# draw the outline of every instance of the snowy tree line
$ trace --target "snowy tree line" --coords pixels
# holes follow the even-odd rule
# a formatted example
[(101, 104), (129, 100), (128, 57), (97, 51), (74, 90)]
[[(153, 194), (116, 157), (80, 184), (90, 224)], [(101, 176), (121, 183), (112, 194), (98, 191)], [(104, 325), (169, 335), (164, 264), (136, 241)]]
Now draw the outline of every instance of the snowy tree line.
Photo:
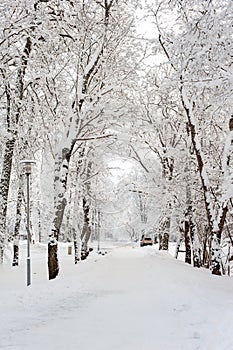
[[(123, 217), (131, 238), (138, 239), (142, 228), (156, 232), (159, 237), (159, 248), (167, 251), (170, 238), (177, 240), (177, 257), (182, 241), (185, 245), (185, 261), (197, 267), (205, 266), (217, 275), (229, 273), (232, 259), (232, 141), (233, 123), (231, 118), (232, 108), (232, 4), (228, 1), (172, 0), (145, 2), (109, 0), (64, 1), (60, 0), (26, 0), (22, 1), (1, 1), (1, 117), (0, 246), (0, 259), (3, 263), (4, 249), (10, 240), (14, 242), (13, 264), (17, 265), (18, 241), (25, 215), (25, 183), (20, 160), (35, 159), (37, 164), (31, 176), (31, 224), (32, 240), (48, 242), (48, 272), (51, 280), (59, 273), (58, 241), (74, 242), (75, 262), (87, 256), (91, 237), (95, 240), (113, 218)], [(109, 161), (123, 158), (134, 164), (131, 172), (114, 186), (110, 180)], [(141, 19), (152, 23), (149, 37), (143, 36), (135, 29)], [(132, 202), (131, 211), (125, 204), (128, 199)], [(106, 219), (106, 212), (111, 213), (111, 219)]]

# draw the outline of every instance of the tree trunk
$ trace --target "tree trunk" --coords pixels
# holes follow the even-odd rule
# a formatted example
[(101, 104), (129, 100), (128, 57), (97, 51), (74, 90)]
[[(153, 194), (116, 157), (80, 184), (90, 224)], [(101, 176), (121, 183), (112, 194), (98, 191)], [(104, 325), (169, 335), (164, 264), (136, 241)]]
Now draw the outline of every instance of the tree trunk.
[(162, 224), (160, 228), (161, 231), (159, 235), (159, 250), (167, 250), (168, 252), (169, 245), (169, 241), (170, 223), (170, 217), (166, 217), (162, 220)]
[(217, 238), (216, 234), (214, 234), (212, 239), (211, 254), (211, 266), (212, 274), (221, 276), (221, 252), (220, 245)]
[(184, 225), (184, 232), (185, 250), (185, 262), (189, 264), (191, 264), (192, 260), (191, 253), (191, 247), (190, 230), (190, 225), (188, 220), (185, 220)]
[(81, 259), (83, 260), (87, 257), (89, 253), (88, 248), (88, 243), (91, 235), (90, 222), (89, 213), (90, 215), (90, 208), (85, 198), (83, 198), (83, 204), (84, 222), (81, 236), (82, 246)]
[(58, 250), (58, 243), (60, 230), (67, 201), (66, 200), (65, 195), (68, 177), (68, 172), (70, 157), (70, 150), (67, 148), (63, 148), (61, 154), (56, 154), (55, 169), (55, 176), (54, 180), (55, 190), (54, 198), (55, 206), (55, 214), (53, 222), (53, 227), (49, 236), (48, 251), (48, 267), (49, 279), (53, 279), (56, 278), (59, 272), (59, 265), (57, 252)]
[[(193, 245), (192, 243), (193, 249), (193, 266), (199, 268), (201, 267), (201, 252), (200, 245), (198, 240), (197, 233), (195, 232), (193, 232)], [(192, 225), (191, 226), (191, 230), (193, 230)]]
[[(164, 218), (163, 218), (160, 226), (159, 243), (159, 250), (167, 250), (168, 252), (169, 246), (169, 240), (171, 221), (170, 213), (171, 209), (171, 201), (167, 200), (166, 204), (166, 207), (164, 211)], [(166, 155), (167, 151), (165, 144), (160, 135), (160, 141), (163, 148), (164, 155), (161, 159), (162, 171), (162, 175), (164, 182), (164, 186), (163, 190), (164, 192), (164, 196), (167, 197), (168, 191), (168, 185), (171, 180), (172, 180), (173, 176), (174, 164), (174, 160), (173, 158)]]
[(193, 266), (199, 268), (201, 267), (201, 258), (200, 254), (201, 250), (200, 249), (200, 245), (196, 230), (193, 218), (192, 208), (192, 204), (190, 208), (189, 223), (190, 236), (191, 242), (191, 246), (193, 258)]
[[(57, 237), (57, 232), (53, 232), (53, 237), (50, 236), (50, 241), (48, 245), (48, 264), (49, 280), (56, 278), (59, 272), (58, 258), (57, 254), (58, 250)], [(53, 245), (52, 240), (54, 237), (54, 243)]]
[(11, 173), (12, 165), (13, 154), (14, 152), (15, 138), (11, 138), (13, 139), (9, 139), (6, 143), (2, 170), (0, 185), (0, 263), (3, 263), (4, 243), (5, 243), (6, 233), (6, 226), (5, 228), (6, 223), (7, 205), (9, 189)]
[(19, 264), (19, 239), (14, 239), (13, 246), (13, 259), (12, 266), (18, 266)]
[[(57, 253), (58, 251), (58, 245), (57, 234), (54, 229), (53, 232), (50, 236), (50, 240), (51, 240), (48, 244), (48, 270), (49, 280), (52, 279), (56, 278), (59, 272), (59, 266)], [(52, 241), (54, 238), (54, 243), (52, 243)]]
[(76, 265), (79, 260), (80, 262), (80, 256), (81, 256), (80, 252), (81, 254), (81, 249), (80, 249), (81, 247), (80, 242), (75, 239), (74, 242), (74, 252), (75, 252), (74, 256), (75, 260), (75, 263)]
[(58, 275), (59, 271), (59, 266), (58, 257), (57, 253), (58, 249), (59, 234), (61, 226), (63, 216), (66, 204), (66, 201), (64, 197), (57, 209), (54, 222), (54, 227), (51, 231), (51, 233), (49, 237), (48, 250), (48, 267), (49, 279), (53, 279)]
[[(74, 259), (75, 265), (81, 258), (81, 235), (80, 228), (78, 222), (78, 213), (77, 208), (79, 207), (80, 195), (78, 188), (78, 182), (79, 178), (77, 175), (76, 182), (76, 188), (75, 192), (73, 210), (71, 228), (72, 234), (72, 238), (74, 242)], [(78, 170), (80, 169), (77, 169), (77, 173), (78, 175)]]

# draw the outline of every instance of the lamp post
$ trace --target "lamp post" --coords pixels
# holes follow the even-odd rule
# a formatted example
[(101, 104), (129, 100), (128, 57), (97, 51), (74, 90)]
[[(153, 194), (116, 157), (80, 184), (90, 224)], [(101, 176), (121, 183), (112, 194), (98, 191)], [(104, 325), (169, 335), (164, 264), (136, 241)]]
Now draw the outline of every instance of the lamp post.
[(27, 258), (26, 262), (27, 272), (27, 285), (28, 287), (31, 283), (31, 270), (30, 251), (30, 176), (32, 168), (32, 166), (36, 164), (37, 163), (33, 160), (22, 160), (20, 163), (23, 165), (24, 169), (27, 179)]

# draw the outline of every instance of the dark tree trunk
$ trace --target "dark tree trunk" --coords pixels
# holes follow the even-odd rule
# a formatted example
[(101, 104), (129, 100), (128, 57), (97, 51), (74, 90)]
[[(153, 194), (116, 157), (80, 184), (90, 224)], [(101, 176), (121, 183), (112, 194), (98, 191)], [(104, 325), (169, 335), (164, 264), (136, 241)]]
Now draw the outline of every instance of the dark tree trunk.
[(195, 223), (194, 225), (192, 214), (190, 217), (189, 227), (190, 225), (190, 234), (192, 245), (193, 262), (193, 266), (199, 268), (201, 267), (201, 252), (199, 244), (199, 242), (197, 234), (195, 230)]
[(88, 248), (88, 242), (90, 238), (91, 234), (90, 224), (90, 220), (89, 216), (90, 210), (89, 204), (87, 202), (85, 198), (83, 198), (83, 205), (84, 221), (81, 238), (82, 244), (81, 258), (82, 260), (86, 259), (89, 253)]
[(18, 266), (19, 264), (19, 240), (14, 240), (13, 247), (13, 259), (12, 266)]
[(169, 234), (168, 232), (164, 232), (164, 233), (159, 235), (159, 250), (164, 250), (168, 251), (169, 245)]
[[(58, 252), (58, 248), (57, 239), (54, 241), (57, 243), (53, 243), (50, 239), (50, 241), (48, 244), (48, 266), (49, 280), (56, 278), (59, 272), (58, 258), (57, 254)], [(57, 233), (53, 231), (54, 237), (57, 237)]]
[(80, 259), (79, 258), (79, 246), (77, 240), (74, 240), (74, 249), (75, 255), (74, 253), (75, 260), (75, 264), (77, 264)]
[(57, 252), (58, 250), (58, 241), (64, 213), (67, 202), (65, 196), (68, 177), (69, 164), (70, 160), (71, 152), (68, 148), (63, 148), (61, 154), (56, 154), (55, 171), (55, 177), (54, 181), (55, 189), (55, 214), (53, 222), (53, 228), (50, 233), (48, 247), (48, 267), (49, 279), (53, 279), (56, 278), (59, 272), (59, 264)]
[(194, 251), (193, 259), (193, 263), (194, 267), (200, 268), (201, 267), (201, 263), (200, 254), (199, 255), (197, 251)]
[(184, 233), (185, 249), (186, 253), (185, 254), (185, 262), (189, 264), (191, 264), (192, 260), (191, 255), (191, 247), (190, 230), (190, 226), (189, 221), (185, 220), (184, 225)]
[(168, 252), (169, 245), (169, 241), (170, 223), (170, 217), (166, 217), (165, 219), (164, 217), (162, 224), (160, 228), (161, 231), (159, 235), (159, 250), (167, 250)]
[(7, 204), (9, 189), (11, 173), (12, 166), (12, 162), (14, 150), (15, 141), (14, 137), (6, 142), (5, 151), (3, 161), (2, 171), (0, 185), (0, 240), (0, 263), (4, 262), (3, 261), (4, 244), (6, 236), (5, 231), (6, 220), (7, 208)]

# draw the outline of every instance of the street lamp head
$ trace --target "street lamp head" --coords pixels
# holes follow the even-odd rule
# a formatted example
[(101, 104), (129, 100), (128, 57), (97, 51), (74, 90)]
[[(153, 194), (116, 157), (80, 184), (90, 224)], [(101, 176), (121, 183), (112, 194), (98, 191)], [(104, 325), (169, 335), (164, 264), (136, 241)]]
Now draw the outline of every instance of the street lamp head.
[(20, 164), (22, 164), (25, 172), (25, 174), (31, 174), (31, 172), (32, 166), (36, 164), (36, 161), (32, 160), (24, 160), (20, 161)]

